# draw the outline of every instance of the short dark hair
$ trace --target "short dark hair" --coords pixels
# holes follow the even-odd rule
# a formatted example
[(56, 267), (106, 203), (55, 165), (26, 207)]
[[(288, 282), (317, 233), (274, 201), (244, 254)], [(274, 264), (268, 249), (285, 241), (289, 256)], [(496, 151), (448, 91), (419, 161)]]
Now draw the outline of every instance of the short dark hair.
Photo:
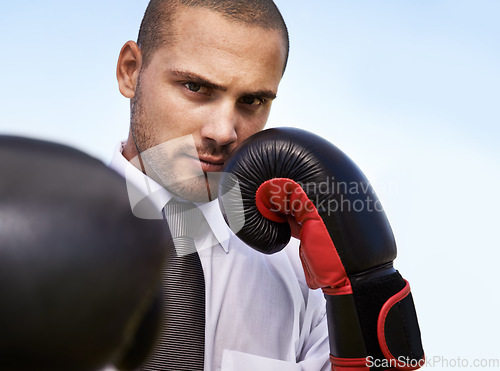
[(219, 13), (232, 20), (249, 24), (268, 29), (280, 31), (286, 44), (286, 52), (287, 50), (284, 69), (288, 58), (289, 44), (289, 39), (287, 27), (279, 10), (272, 0), (151, 0), (148, 5), (141, 23), (137, 43), (141, 49), (143, 61), (143, 66), (147, 66), (151, 59), (152, 55), (157, 48), (175, 40), (171, 25), (175, 15), (181, 5), (192, 7), (201, 7), (209, 9)]

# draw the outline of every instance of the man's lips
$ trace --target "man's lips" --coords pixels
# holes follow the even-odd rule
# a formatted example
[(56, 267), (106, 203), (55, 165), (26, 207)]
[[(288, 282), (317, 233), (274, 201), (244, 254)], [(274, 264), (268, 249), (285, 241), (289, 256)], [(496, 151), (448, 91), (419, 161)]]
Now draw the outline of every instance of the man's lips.
[(192, 157), (194, 156), (187, 156), (189, 157), (200, 164), (203, 171), (206, 172), (215, 172), (222, 171), (223, 168), (225, 163), (225, 158), (220, 157), (206, 156)]
[(201, 156), (200, 155), (199, 160), (204, 162), (216, 165), (224, 165), (225, 161), (225, 159), (221, 157), (220, 157)]

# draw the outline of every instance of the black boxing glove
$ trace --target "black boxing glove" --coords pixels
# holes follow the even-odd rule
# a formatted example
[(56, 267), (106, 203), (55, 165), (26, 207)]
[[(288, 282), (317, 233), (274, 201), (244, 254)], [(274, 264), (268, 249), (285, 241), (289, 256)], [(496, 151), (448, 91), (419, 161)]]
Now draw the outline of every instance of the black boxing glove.
[(274, 253), (285, 247), (292, 234), (301, 240), (300, 255), (308, 285), (312, 289), (321, 288), (326, 295), (332, 370), (393, 369), (416, 369), (423, 365), (424, 356), (416, 313), (408, 284), (394, 268), (392, 263), (396, 256), (396, 247), (391, 227), (376, 195), (367, 179), (351, 159), (329, 142), (311, 133), (298, 129), (281, 128), (262, 131), (249, 138), (235, 150), (228, 161), (220, 184), (219, 197), (221, 208), (229, 225), (244, 242), (263, 253)]
[(155, 341), (161, 316), (161, 305), (159, 295), (161, 270), (166, 257), (165, 242), (168, 237), (168, 227), (160, 220), (143, 220), (133, 216), (124, 179), (99, 161), (70, 147), (48, 142), (18, 137), (0, 136), (0, 369), (12, 371), (21, 370), (95, 370), (112, 363), (123, 369), (135, 369), (145, 360)]

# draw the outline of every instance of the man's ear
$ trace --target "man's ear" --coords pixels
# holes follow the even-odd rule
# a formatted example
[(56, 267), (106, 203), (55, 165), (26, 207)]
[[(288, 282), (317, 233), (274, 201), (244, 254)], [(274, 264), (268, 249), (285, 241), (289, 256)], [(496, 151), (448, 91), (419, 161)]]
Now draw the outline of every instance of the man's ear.
[(135, 94), (135, 90), (139, 73), (142, 65), (142, 56), (138, 45), (133, 41), (128, 41), (121, 49), (117, 65), (117, 78), (121, 94), (127, 98), (133, 98)]

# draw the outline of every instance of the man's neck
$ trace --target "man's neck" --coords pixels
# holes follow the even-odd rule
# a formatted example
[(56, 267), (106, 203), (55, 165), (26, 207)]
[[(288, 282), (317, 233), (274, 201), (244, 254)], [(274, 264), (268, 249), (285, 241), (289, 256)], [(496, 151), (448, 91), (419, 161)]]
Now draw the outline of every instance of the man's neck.
[(131, 133), (130, 132), (127, 140), (123, 148), (123, 152), (122, 153), (123, 155), (129, 162), (139, 154), (136, 146)]

